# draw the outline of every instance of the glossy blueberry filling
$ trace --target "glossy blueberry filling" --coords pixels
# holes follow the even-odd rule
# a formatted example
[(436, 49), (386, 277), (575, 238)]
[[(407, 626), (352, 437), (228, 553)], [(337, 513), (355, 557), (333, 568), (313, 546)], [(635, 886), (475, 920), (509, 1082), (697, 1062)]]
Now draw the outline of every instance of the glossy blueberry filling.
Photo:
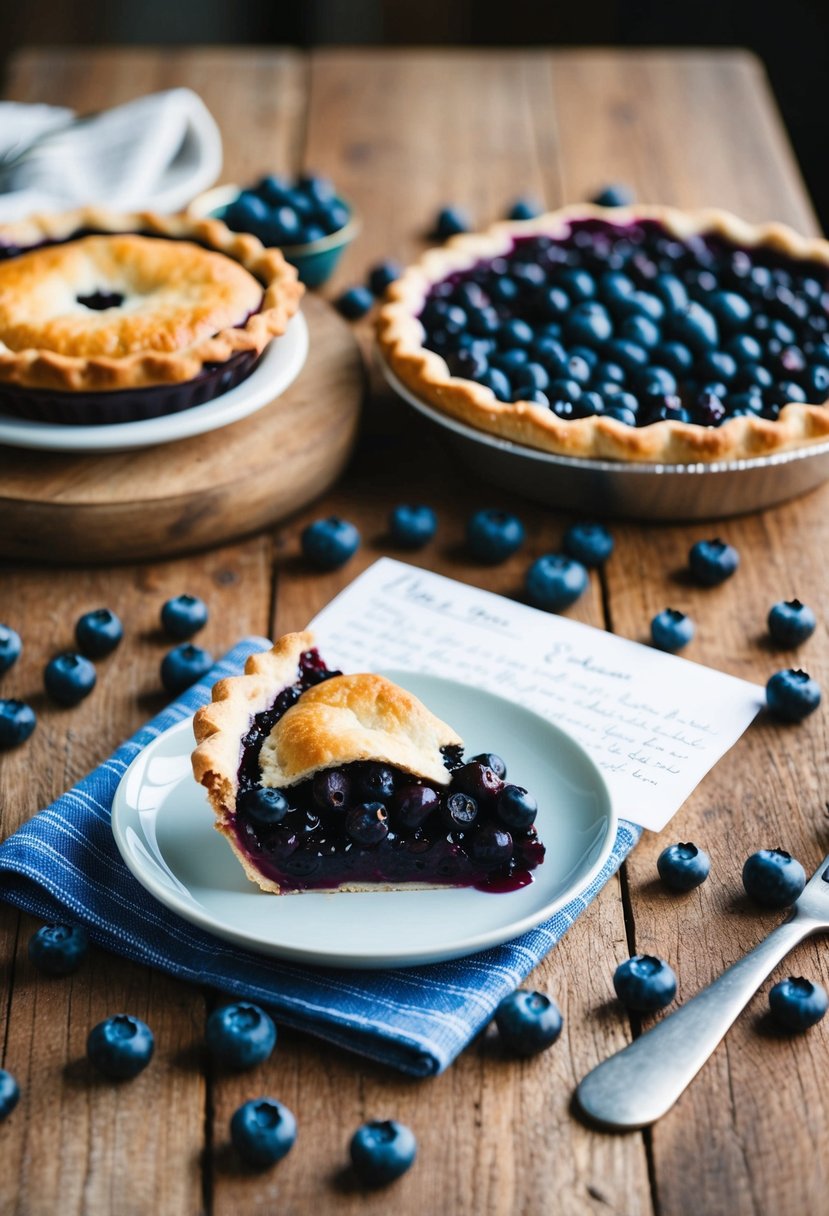
[(625, 225), (589, 219), (572, 221), (563, 235), (518, 237), (509, 252), (434, 284), (420, 313), (425, 347), (443, 356), (452, 375), (484, 383), (500, 401), (528, 401), (549, 409), (561, 420), (606, 416), (635, 427), (670, 419), (715, 427), (732, 417), (755, 416), (774, 421), (787, 402), (824, 403), (829, 397), (829, 270), (823, 263), (794, 259), (767, 247), (743, 248), (711, 233), (678, 240), (656, 221), (645, 220)]
[[(303, 653), (296, 682), (283, 690), (269, 709), (255, 716), (242, 742), (234, 831), (238, 844), (260, 872), (288, 890), (332, 888), (368, 882), (395, 885), (408, 882), (478, 887), (492, 891), (512, 890), (527, 884), (546, 853), (534, 827), (535, 802), (524, 789), (504, 783), (504, 776), (478, 760), (464, 764), (460, 748), (444, 749), (444, 763), (453, 777), (448, 788), (433, 788), (425, 781), (378, 762), (358, 762), (322, 771), (311, 779), (279, 792), (261, 790), (259, 757), (262, 745), (281, 716), (314, 684), (341, 673), (328, 670), (315, 650)], [(271, 801), (262, 809), (262, 794)]]

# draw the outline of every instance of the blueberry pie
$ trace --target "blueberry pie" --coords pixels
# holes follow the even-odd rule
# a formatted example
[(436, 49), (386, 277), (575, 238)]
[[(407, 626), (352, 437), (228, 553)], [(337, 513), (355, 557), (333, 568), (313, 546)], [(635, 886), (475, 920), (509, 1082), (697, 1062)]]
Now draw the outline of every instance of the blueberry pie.
[(477, 429), (526, 446), (568, 456), (681, 464), (760, 456), (829, 439), (829, 242), (801, 237), (781, 224), (752, 226), (718, 209), (689, 213), (665, 207), (602, 208), (585, 203), (525, 221), (497, 224), (484, 234), (460, 236), (429, 252), (392, 285), (377, 324), (383, 357), (400, 381), (425, 402)]
[(37, 217), (0, 226), (0, 409), (40, 420), (83, 424), (125, 421), (189, 408), (227, 390), (250, 373), (267, 344), (284, 330), (297, 308), (302, 291), (295, 272), (276, 249), (265, 249), (255, 237), (232, 234), (219, 220), (191, 220), (183, 216), (117, 215), (90, 209), (66, 214)]
[(393, 889), (399, 887), (471, 886), (501, 891), (524, 886), (546, 852), (534, 828), (537, 804), (527, 789), (507, 782), (504, 761), (489, 752), (464, 762), (462, 739), (409, 692), (377, 674), (344, 675), (325, 666), (309, 632), (284, 635), (271, 650), (250, 656), (244, 675), (220, 681), (213, 690), (213, 701), (194, 716), (193, 775), (207, 790), (217, 824), (250, 879), (266, 891)]

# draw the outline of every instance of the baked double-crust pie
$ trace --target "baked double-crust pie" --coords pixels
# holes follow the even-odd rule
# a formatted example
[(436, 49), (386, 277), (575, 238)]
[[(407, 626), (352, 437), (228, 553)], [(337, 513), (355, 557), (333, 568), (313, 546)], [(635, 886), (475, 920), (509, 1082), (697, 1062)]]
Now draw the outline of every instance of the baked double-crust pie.
[(143, 416), (184, 408), (222, 392), (248, 374), (270, 341), (283, 333), (297, 309), (303, 291), (295, 271), (276, 249), (266, 249), (255, 237), (232, 233), (218, 220), (144, 214), (118, 215), (93, 208), (65, 214), (42, 216), (0, 226), (0, 407), (35, 417), (54, 417), (56, 403), (63, 406), (61, 421), (94, 421), (122, 420), (123, 406), (143, 401)]
[(803, 238), (782, 224), (751, 225), (721, 210), (684, 211), (662, 206), (603, 208), (585, 203), (523, 221), (498, 223), (482, 234), (462, 235), (427, 253), (391, 286), (378, 318), (378, 341), (389, 368), (419, 399), (478, 430), (526, 446), (570, 457), (679, 464), (752, 458), (816, 443), (829, 437), (829, 241)]
[(195, 714), (193, 768), (196, 780), (206, 788), (216, 823), (250, 879), (267, 892), (455, 885), (506, 891), (525, 884), (545, 855), (534, 825), (537, 806), (525, 788), (507, 783), (504, 763), (491, 753), (463, 762), (461, 737), (409, 692), (375, 673), (345, 675), (327, 668), (307, 631), (283, 636), (271, 650), (250, 656), (243, 675), (222, 680), (214, 688), (212, 701)]

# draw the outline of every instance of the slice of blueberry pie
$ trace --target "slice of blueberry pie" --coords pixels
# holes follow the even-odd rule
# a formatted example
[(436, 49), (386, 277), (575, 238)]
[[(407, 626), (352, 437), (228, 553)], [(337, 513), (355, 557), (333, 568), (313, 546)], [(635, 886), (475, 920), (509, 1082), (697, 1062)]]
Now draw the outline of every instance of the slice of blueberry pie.
[(213, 690), (213, 701), (194, 716), (193, 775), (206, 787), (218, 830), (223, 834), (251, 880), (268, 892), (392, 889), (400, 887), (473, 886), (502, 891), (525, 885), (546, 852), (534, 825), (538, 805), (526, 788), (507, 783), (505, 763), (492, 753), (464, 762), (461, 738), (408, 691), (376, 674), (343, 675), (326, 667), (309, 632), (284, 635), (271, 650), (250, 656), (244, 675), (220, 681)]
[(183, 216), (119, 215), (92, 208), (70, 213), (36, 217), (0, 226), (0, 409), (37, 420), (81, 424), (127, 421), (173, 412), (199, 404), (228, 389), (249, 374), (270, 340), (284, 333), (303, 293), (295, 271), (276, 249), (265, 249), (255, 237), (235, 234), (218, 220), (194, 220)]
[(483, 234), (459, 236), (427, 254), (392, 285), (378, 319), (378, 337), (385, 360), (401, 382), (425, 402), (481, 431), (548, 452), (579, 457), (681, 464), (755, 457), (808, 445), (829, 436), (829, 241), (803, 238), (781, 224), (750, 225), (719, 209), (688, 213), (659, 205), (606, 209), (585, 203), (522, 222), (499, 223)]

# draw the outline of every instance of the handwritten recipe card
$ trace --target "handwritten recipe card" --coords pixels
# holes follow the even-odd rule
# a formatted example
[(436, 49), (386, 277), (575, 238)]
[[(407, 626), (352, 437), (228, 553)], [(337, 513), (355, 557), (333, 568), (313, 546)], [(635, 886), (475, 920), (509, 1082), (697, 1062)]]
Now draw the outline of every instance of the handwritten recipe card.
[(438, 675), (493, 692), (536, 711), (575, 737), (603, 771), (620, 816), (654, 831), (664, 827), (705, 774), (736, 741), (765, 703), (761, 687), (560, 616), (547, 613), (385, 557), (369, 568), (317, 616), (311, 624), (329, 660), (347, 671), (401, 669)]

